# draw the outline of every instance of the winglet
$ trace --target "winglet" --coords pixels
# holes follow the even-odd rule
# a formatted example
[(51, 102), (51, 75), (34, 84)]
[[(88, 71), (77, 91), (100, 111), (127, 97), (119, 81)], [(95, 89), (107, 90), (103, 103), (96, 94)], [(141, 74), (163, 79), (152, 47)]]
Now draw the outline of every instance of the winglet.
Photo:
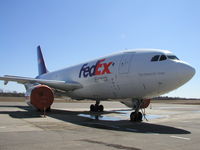
[(48, 72), (43, 58), (42, 52), (40, 46), (38, 46), (37, 49), (38, 65), (38, 71), (39, 75), (40, 75), (44, 74)]

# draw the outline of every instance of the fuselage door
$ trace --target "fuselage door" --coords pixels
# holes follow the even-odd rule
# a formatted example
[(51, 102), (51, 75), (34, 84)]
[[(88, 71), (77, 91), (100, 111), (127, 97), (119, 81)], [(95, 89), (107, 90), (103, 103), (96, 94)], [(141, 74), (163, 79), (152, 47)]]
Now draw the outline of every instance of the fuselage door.
[(119, 73), (122, 74), (128, 74), (129, 72), (131, 62), (133, 55), (132, 53), (125, 53), (122, 57), (120, 61), (119, 68)]

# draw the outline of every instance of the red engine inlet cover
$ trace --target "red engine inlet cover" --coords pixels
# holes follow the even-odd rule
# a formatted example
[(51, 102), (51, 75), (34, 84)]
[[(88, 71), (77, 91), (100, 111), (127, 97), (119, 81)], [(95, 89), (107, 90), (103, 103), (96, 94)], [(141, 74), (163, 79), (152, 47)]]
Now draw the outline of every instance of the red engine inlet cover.
[(140, 108), (147, 108), (148, 107), (150, 103), (150, 99), (145, 99), (141, 105)]
[(37, 108), (37, 109), (42, 110), (50, 108), (50, 107), (52, 104), (54, 100), (54, 95), (52, 89), (47, 86), (43, 85), (38, 85), (40, 86), (36, 86), (32, 91), (30, 97), (31, 104)]

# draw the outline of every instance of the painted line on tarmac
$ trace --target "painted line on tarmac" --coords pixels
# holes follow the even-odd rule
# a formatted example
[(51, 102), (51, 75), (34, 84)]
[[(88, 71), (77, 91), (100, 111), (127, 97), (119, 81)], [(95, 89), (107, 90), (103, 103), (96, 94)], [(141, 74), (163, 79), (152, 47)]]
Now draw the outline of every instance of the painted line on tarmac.
[(177, 136), (170, 136), (170, 137), (178, 139), (186, 140), (190, 140), (192, 139), (188, 138)]

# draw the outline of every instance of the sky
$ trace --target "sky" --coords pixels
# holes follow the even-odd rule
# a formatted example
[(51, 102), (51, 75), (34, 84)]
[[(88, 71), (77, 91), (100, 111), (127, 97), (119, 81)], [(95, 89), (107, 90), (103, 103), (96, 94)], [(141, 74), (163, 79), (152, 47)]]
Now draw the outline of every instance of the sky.
[[(186, 61), (196, 69), (196, 73), (192, 80), (180, 88), (165, 95), (170, 96), (200, 98), (199, 86), (200, 84), (199, 75), (200, 61), (199, 63), (200, 53), (200, 0), (106, 0), (16, 0), (0, 0), (0, 58), (1, 62), (0, 67), (0, 76), (7, 75), (14, 75), (30, 77), (34, 77), (38, 75), (36, 56), (36, 47), (40, 44), (43, 51), (48, 70), (52, 71), (80, 63), (126, 49), (147, 48), (167, 49), (173, 52), (182, 60)], [(4, 91), (14, 91), (25, 92), (24, 86), (14, 83), (10, 83), (5, 86), (0, 80), (0, 89), (4, 89)]]

